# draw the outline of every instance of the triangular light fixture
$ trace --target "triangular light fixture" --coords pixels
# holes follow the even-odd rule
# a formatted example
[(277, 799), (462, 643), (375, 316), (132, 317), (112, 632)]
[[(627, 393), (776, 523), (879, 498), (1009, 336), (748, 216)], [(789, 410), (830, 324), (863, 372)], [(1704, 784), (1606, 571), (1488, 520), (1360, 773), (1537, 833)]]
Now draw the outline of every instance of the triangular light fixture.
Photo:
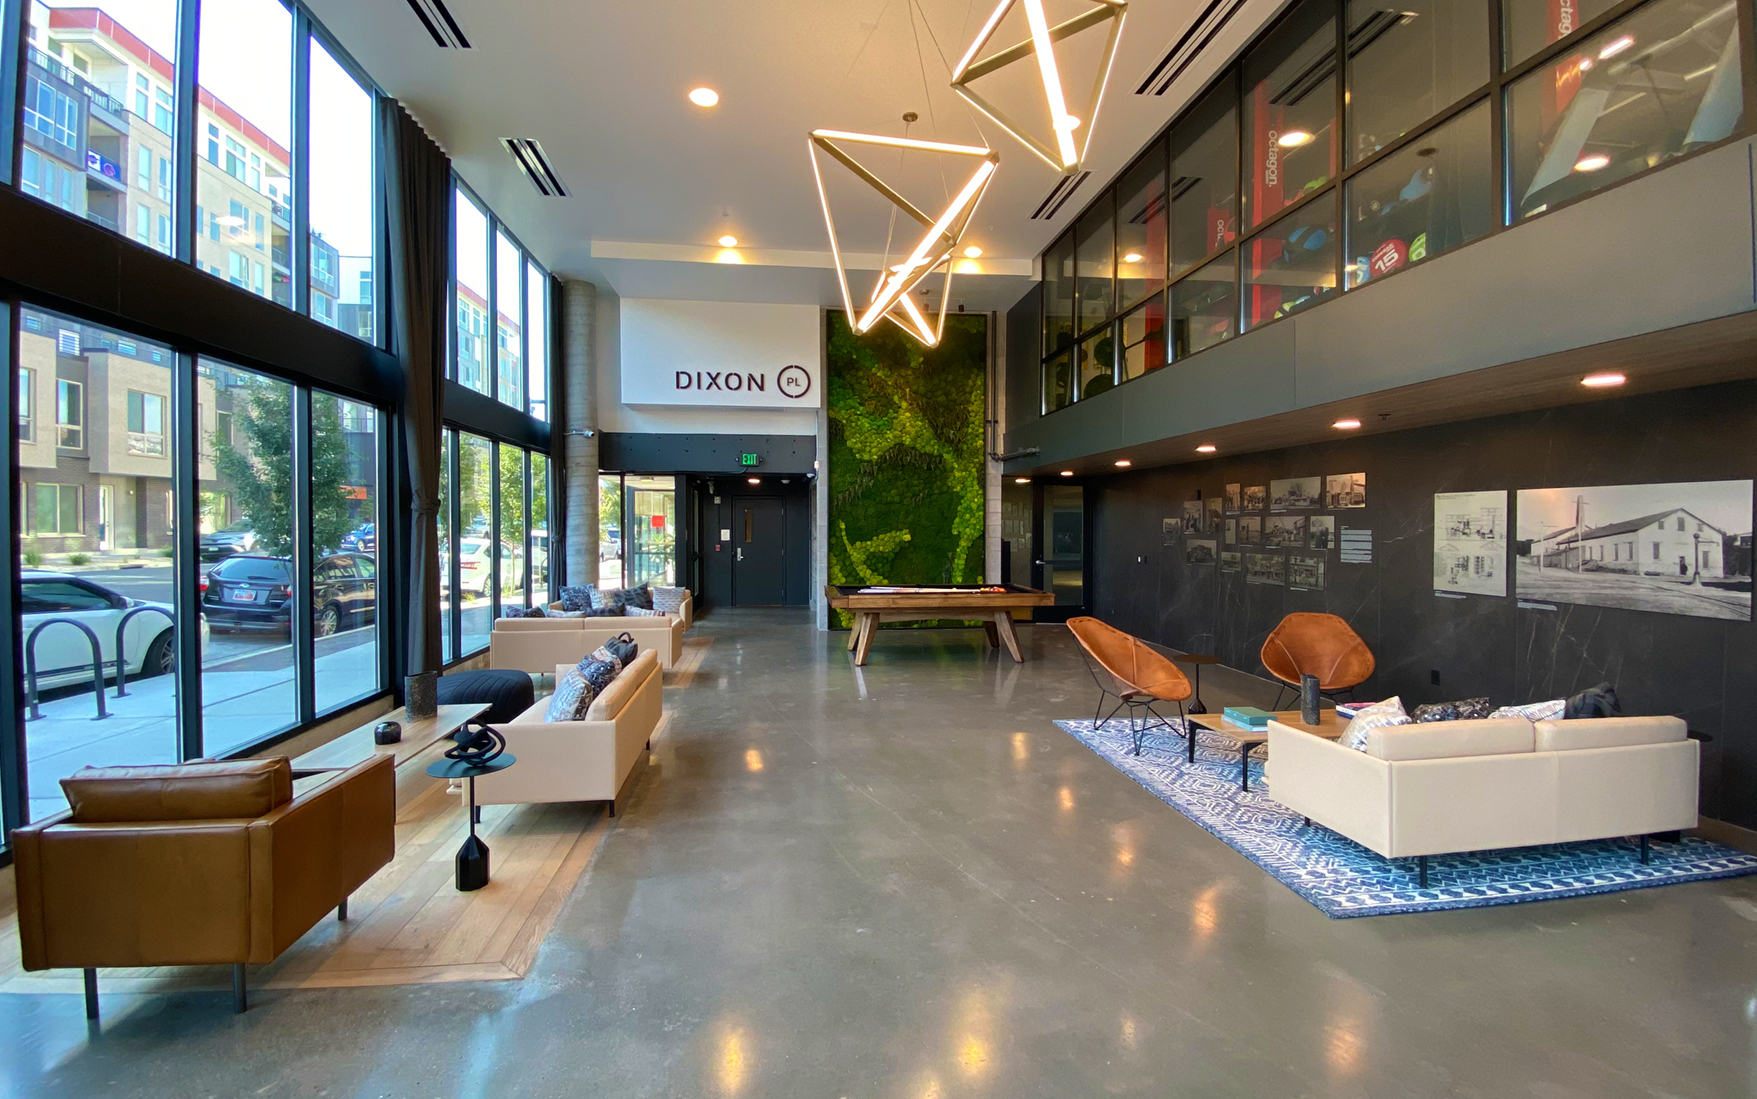
[[(1082, 169), (1128, 8), (1127, 0), (1090, 0), (1095, 6), (1079, 16), (1052, 27), (1045, 16), (1043, 0), (1001, 0), (954, 71), (951, 88), (1060, 173), (1071, 175)], [(1006, 66), (1035, 56), (1054, 132), (1053, 141), (1040, 140), (971, 88), (971, 83)], [(1055, 51), (1055, 43), (1107, 22), (1111, 25), (1084, 118), (1070, 114)], [(978, 55), (987, 47), (1005, 16), (1016, 6), (1024, 8), (1031, 39), (978, 60)], [(1076, 142), (1075, 131), (1083, 129), (1084, 136)]]
[[(887, 136), (821, 129), (811, 131), (809, 148), (844, 303), (852, 330), (863, 335), (887, 317), (928, 347), (936, 346), (942, 336), (956, 252), (968, 225), (998, 166), (999, 155), (989, 148)], [(851, 291), (846, 263), (823, 179), (820, 152), (826, 153), (923, 227), (923, 233), (905, 258), (880, 270), (868, 303), (857, 310)], [(849, 154), (844, 145), (864, 145), (965, 157), (978, 161), (973, 171), (937, 217), (928, 215)], [(937, 317), (931, 324), (909, 294), (932, 273), (943, 270), (944, 279)]]

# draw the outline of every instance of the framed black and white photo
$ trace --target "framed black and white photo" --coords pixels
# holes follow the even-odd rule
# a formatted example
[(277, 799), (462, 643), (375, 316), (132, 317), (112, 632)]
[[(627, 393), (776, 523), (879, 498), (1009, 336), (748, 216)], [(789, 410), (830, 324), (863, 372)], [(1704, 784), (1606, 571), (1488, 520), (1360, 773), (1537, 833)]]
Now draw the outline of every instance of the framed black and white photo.
[(1516, 593), (1524, 601), (1579, 604), (1742, 621), (1750, 620), (1752, 612), (1752, 480), (1721, 481), (1520, 490), (1517, 494)]
[(1223, 551), (1220, 555), (1220, 572), (1239, 572), (1242, 568), (1241, 552), (1236, 551)]
[(1271, 511), (1283, 511), (1313, 509), (1322, 506), (1323, 478), (1314, 476), (1271, 481), (1269, 493)]
[(1224, 486), (1225, 510), (1235, 514), (1241, 510), (1243, 495), (1242, 485), (1238, 483), (1229, 483)]
[(1222, 521), (1222, 501), (1220, 497), (1216, 496), (1206, 500), (1206, 513), (1207, 517), (1206, 532), (1217, 536), (1221, 531)]
[(1238, 544), (1243, 545), (1260, 545), (1262, 541), (1262, 530), (1263, 518), (1259, 516), (1243, 516), (1238, 521)]
[(1224, 521), (1224, 530), (1223, 539), (1225, 544), (1236, 544), (1238, 540), (1238, 526), (1239, 520), (1235, 518), (1226, 518)]
[(1247, 512), (1256, 512), (1261, 511), (1265, 508), (1267, 500), (1267, 489), (1263, 486), (1247, 486), (1243, 491), (1243, 510)]
[(1203, 504), (1201, 500), (1186, 500), (1182, 506), (1182, 526), (1185, 534), (1200, 534), (1203, 530), (1204, 517)]
[(1185, 542), (1185, 559), (1187, 564), (1195, 565), (1200, 564), (1212, 564), (1216, 562), (1219, 553), (1217, 541), (1211, 538), (1187, 538)]
[(1366, 503), (1366, 474), (1361, 472), (1338, 475), (1328, 475), (1325, 480), (1325, 495), (1324, 506), (1331, 509), (1364, 507)]
[(1308, 520), (1306, 545), (1309, 549), (1327, 551), (1333, 547), (1335, 540), (1335, 517), (1327, 515), (1313, 515)]
[(1433, 564), (1435, 590), (1489, 596), (1507, 595), (1506, 563), (1508, 544), (1508, 493), (1504, 490), (1434, 494)]
[(1325, 556), (1307, 555), (1288, 555), (1286, 569), (1287, 586), (1316, 590), (1323, 590), (1325, 586), (1325, 572), (1326, 560)]
[(1285, 568), (1286, 558), (1280, 554), (1244, 553), (1244, 564), (1247, 583), (1281, 585), (1285, 584)]
[(1266, 548), (1303, 548), (1306, 540), (1307, 522), (1308, 517), (1272, 515), (1265, 521), (1262, 543)]

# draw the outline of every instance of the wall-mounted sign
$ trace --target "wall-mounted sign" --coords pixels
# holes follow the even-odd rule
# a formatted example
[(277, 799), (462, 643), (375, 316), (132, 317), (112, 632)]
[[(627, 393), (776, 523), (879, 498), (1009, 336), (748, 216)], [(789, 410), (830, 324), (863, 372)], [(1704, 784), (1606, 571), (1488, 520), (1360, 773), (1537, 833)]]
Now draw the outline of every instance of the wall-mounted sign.
[(752, 467), (757, 466), (760, 462), (760, 457), (754, 453), (742, 453), (740, 456), (740, 465), (746, 467)]
[(679, 405), (813, 410), (820, 405), (821, 311), (816, 305), (780, 305), (623, 298), (620, 311), (622, 403), (629, 405)]

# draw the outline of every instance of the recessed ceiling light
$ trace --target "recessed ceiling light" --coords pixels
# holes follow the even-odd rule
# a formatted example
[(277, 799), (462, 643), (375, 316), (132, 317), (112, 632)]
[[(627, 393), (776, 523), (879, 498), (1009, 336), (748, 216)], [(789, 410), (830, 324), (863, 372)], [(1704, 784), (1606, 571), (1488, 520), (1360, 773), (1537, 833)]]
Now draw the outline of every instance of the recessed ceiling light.
[(1133, 263), (1139, 263), (1144, 257), (1139, 253), (1131, 252), (1123, 256), (1124, 262)]
[(1071, 477), (1074, 475), (1074, 471), (1070, 470), (1060, 470), (1060, 476), (1067, 477)]
[(719, 101), (719, 94), (713, 89), (704, 86), (695, 88), (687, 94), (692, 103), (704, 108), (716, 106)]
[(1028, 477), (1015, 477), (1015, 483), (1020, 484), (1029, 484), (1032, 479)]
[(1333, 424), (1333, 428), (1343, 430), (1353, 430), (1361, 427), (1361, 420), (1354, 418), (1345, 418), (1336, 420)]
[(1592, 388), (1608, 388), (1624, 385), (1627, 379), (1624, 374), (1616, 372), (1602, 372), (1588, 375), (1581, 380), (1581, 385)]
[(752, 485), (759, 485), (761, 481), (760, 477), (747, 477), (747, 482)]
[(964, 254), (967, 258), (974, 259), (981, 257), (983, 254), (983, 250), (979, 246), (971, 245), (964, 250)]
[(1609, 43), (1600, 50), (1599, 60), (1607, 60), (1635, 45), (1635, 39), (1629, 35), (1624, 35)]
[(717, 243), (724, 248), (735, 248), (738, 244), (738, 238), (732, 235), (728, 234), (719, 237)]
[(1217, 446), (1213, 444), (1201, 444), (1196, 449), (1197, 452), (1206, 454), (1215, 453), (1217, 450)]
[(1309, 144), (1315, 140), (1314, 134), (1298, 129), (1281, 133), (1277, 139), (1277, 144), (1283, 148), (1297, 148)]
[(1590, 154), (1579, 159), (1573, 169), (1579, 172), (1594, 172), (1602, 169), (1610, 164), (1610, 158), (1602, 154)]
[(1115, 461), (1115, 466), (1122, 468), (1126, 468), (1132, 465), (1131, 461), (1127, 459), (1120, 459)]

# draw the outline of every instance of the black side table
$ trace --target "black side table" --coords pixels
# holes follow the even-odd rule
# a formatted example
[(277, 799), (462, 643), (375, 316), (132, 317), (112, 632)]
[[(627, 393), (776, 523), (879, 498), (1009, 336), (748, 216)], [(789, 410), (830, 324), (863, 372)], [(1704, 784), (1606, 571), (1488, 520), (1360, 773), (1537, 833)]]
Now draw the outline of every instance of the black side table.
[(484, 887), (489, 881), (489, 847), (476, 835), (477, 813), (474, 789), (475, 777), (504, 770), (517, 761), (511, 754), (503, 753), (481, 764), (449, 759), (438, 760), (426, 767), (426, 773), (432, 777), (449, 780), (464, 779), (468, 785), (468, 816), (470, 833), (456, 855), (456, 887), (458, 891), (473, 891)]
[(1203, 714), (1208, 712), (1200, 697), (1200, 682), (1201, 666), (1221, 663), (1216, 655), (1206, 654), (1182, 653), (1172, 657), (1177, 663), (1190, 665), (1195, 668), (1193, 699), (1186, 712), (1193, 714)]

